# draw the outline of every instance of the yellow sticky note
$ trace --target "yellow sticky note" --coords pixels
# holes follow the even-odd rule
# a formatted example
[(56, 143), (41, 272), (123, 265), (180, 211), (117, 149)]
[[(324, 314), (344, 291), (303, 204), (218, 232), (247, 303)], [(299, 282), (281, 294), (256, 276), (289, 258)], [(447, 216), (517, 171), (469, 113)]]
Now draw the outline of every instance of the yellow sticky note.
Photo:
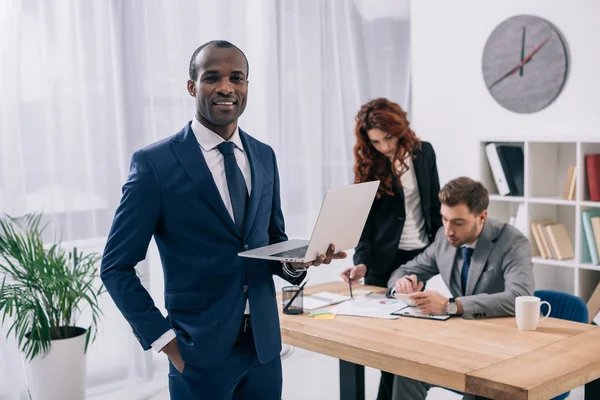
[(329, 314), (317, 315), (313, 318), (318, 319), (334, 319), (336, 315), (332, 313)]

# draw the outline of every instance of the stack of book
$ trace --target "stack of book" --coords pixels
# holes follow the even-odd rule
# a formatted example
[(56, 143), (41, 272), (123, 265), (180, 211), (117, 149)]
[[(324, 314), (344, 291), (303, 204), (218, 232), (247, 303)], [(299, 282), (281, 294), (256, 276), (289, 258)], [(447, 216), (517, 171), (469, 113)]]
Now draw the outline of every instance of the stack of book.
[(565, 260), (574, 258), (574, 250), (572, 242), (563, 224), (558, 224), (552, 219), (533, 220), (530, 224), (532, 235), (534, 239), (533, 244), (533, 252), (535, 256), (539, 256), (545, 259)]

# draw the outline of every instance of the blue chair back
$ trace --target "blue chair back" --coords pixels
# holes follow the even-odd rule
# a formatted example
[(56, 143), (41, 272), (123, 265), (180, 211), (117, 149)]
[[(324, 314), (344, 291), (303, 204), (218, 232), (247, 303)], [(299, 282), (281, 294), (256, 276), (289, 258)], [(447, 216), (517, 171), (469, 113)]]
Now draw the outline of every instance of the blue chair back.
[[(547, 301), (551, 306), (551, 310), (550, 317), (584, 323), (588, 324), (588, 311), (586, 303), (581, 298), (567, 293), (549, 290), (538, 290), (533, 294), (543, 301)], [(567, 398), (570, 392), (567, 392), (552, 399), (553, 400), (563, 400)], [(543, 315), (547, 312), (545, 304), (542, 308)]]
[[(586, 303), (581, 298), (567, 293), (549, 290), (538, 290), (533, 294), (538, 297), (543, 301), (546, 301), (551, 304), (551, 310), (550, 317), (560, 319), (583, 323), (588, 323), (588, 311)], [(542, 306), (542, 314), (547, 311), (545, 306)]]

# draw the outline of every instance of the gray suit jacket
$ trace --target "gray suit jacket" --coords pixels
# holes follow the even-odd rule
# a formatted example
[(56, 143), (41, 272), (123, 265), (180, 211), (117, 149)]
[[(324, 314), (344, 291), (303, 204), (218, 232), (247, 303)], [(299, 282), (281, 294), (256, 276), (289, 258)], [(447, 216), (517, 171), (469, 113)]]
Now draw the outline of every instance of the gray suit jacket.
[(533, 295), (534, 289), (533, 268), (529, 240), (514, 227), (494, 219), (488, 218), (478, 239), (471, 261), (465, 296), (462, 296), (458, 272), (457, 255), (460, 251), (449, 243), (441, 227), (437, 233), (434, 243), (411, 261), (399, 267), (392, 275), (388, 282), (388, 288), (393, 288), (397, 280), (406, 275), (416, 274), (419, 280), (425, 282), (439, 273), (454, 297), (459, 298), (464, 310), (463, 317), (467, 319), (512, 316), (515, 312), (515, 300), (517, 296)]

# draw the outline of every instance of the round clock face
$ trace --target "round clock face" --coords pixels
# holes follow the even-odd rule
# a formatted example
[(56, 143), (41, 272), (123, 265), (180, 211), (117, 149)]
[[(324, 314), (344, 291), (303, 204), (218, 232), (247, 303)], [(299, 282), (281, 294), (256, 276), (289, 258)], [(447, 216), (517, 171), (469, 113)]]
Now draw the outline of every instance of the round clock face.
[(536, 112), (548, 106), (559, 94), (567, 78), (568, 64), (568, 55), (566, 45), (558, 30), (547, 21), (538, 17), (526, 15), (520, 15), (508, 19), (501, 23), (492, 33), (488, 39), (483, 53), (482, 64), (482, 71), (486, 87), (495, 100), (504, 107), (518, 113), (531, 113)]

